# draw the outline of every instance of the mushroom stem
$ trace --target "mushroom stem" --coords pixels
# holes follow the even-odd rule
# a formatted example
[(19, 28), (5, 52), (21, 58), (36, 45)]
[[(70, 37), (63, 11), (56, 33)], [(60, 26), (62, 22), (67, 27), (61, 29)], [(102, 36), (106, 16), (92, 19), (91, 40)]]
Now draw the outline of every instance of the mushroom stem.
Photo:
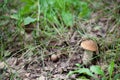
[(85, 50), (85, 51), (83, 55), (83, 59), (82, 57), (83, 64), (87, 65), (87, 64), (91, 63), (91, 60), (93, 56), (93, 52), (88, 50)]

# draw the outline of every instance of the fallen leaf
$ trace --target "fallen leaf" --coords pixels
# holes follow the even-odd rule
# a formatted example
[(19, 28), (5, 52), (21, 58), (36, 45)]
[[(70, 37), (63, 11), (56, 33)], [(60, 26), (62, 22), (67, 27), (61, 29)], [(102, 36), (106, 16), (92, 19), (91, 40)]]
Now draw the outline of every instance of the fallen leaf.
[(0, 62), (0, 69), (3, 69), (5, 67), (5, 63), (4, 62)]
[(39, 80), (46, 80), (46, 79), (43, 75), (38, 78), (36, 79)]

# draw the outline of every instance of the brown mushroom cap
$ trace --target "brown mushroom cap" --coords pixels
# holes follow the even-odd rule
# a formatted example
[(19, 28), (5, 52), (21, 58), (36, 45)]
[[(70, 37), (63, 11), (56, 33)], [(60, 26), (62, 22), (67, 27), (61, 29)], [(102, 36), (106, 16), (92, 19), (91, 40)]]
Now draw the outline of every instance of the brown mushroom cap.
[(51, 57), (52, 62), (53, 61), (57, 61), (58, 59), (57, 55), (56, 54), (52, 54)]
[(92, 51), (97, 51), (98, 47), (95, 41), (91, 40), (86, 40), (81, 42), (81, 47), (84, 49)]

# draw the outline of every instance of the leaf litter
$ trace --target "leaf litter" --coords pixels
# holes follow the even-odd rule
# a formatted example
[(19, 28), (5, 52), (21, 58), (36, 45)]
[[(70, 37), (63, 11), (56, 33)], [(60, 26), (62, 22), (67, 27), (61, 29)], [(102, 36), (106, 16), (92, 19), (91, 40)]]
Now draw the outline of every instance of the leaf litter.
[[(44, 57), (44, 58), (42, 61), (41, 59), (39, 56), (39, 55), (29, 57), (29, 58), (14, 56), (13, 56), (5, 61), (6, 64), (3, 63), (5, 62), (0, 62), (0, 74), (2, 74), (4, 75), (2, 79), (5, 80), (11, 79), (10, 78), (11, 73), (16, 73), (17, 77), (23, 80), (58, 80), (56, 79), (63, 80), (67, 80), (76, 79), (77, 75), (75, 74), (70, 77), (65, 76), (67, 75), (69, 71), (76, 69), (75, 63), (83, 64), (82, 57), (85, 57), (83, 53), (84, 53), (84, 49), (83, 51), (80, 47), (80, 41), (82, 40), (83, 36), (81, 37), (77, 31), (71, 31), (71, 32), (64, 34), (67, 35), (69, 34), (69, 37), (68, 35), (66, 40), (66, 38), (60, 39), (58, 41), (54, 40), (53, 41), (51, 40), (48, 45), (48, 50), (45, 51), (44, 54), (49, 56)], [(107, 23), (110, 23), (111, 20), (105, 17), (101, 18), (97, 20), (98, 19), (94, 18), (100, 14), (95, 13), (94, 12), (93, 17), (90, 21), (81, 24), (80, 22), (79, 24), (80, 26), (84, 26), (85, 31), (86, 30), (85, 34), (96, 38), (103, 37), (105, 37), (109, 26), (111, 26)], [(56, 54), (58, 58), (58, 60), (56, 61), (51, 61), (50, 57), (52, 54)], [(58, 48), (52, 48), (49, 46), (60, 47)], [(102, 64), (102, 62), (97, 63), (97, 61), (93, 63), (100, 64)], [(14, 52), (16, 52), (17, 48), (14, 48)], [(86, 36), (83, 37), (86, 38)], [(29, 36), (31, 36), (30, 34)], [(26, 39), (25, 41), (27, 41)], [(64, 49), (65, 47), (65, 51)], [(59, 49), (60, 48), (62, 49)], [(105, 67), (104, 68), (105, 70)]]

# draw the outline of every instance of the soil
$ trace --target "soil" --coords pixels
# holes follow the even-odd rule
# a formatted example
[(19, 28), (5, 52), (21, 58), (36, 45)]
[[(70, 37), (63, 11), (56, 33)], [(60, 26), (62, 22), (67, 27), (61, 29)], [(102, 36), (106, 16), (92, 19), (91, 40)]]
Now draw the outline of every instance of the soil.
[[(68, 77), (67, 75), (69, 72), (78, 68), (74, 65), (78, 63), (81, 64), (83, 63), (82, 59), (84, 52), (84, 50), (80, 47), (80, 43), (83, 38), (75, 31), (71, 32), (70, 32), (70, 36), (68, 40), (61, 39), (61, 40), (57, 42), (53, 41), (50, 41), (48, 46), (53, 46), (59, 47), (58, 49), (57, 49), (55, 48), (50, 48), (48, 47), (48, 50), (39, 55), (38, 54), (33, 56), (27, 57), (20, 55), (21, 56), (16, 55), (9, 58), (5, 61), (8, 64), (1, 64), (4, 65), (4, 68), (0, 68), (0, 74), (3, 74), (3, 79), (1, 80), (10, 80), (10, 75), (15, 74), (16, 74), (16, 77), (13, 79), (15, 80), (18, 78), (22, 79), (23, 80), (66, 80), (77, 80), (75, 79), (79, 76), (76, 74), (71, 75), (73, 76)], [(98, 20), (94, 20), (94, 17), (97, 16), (96, 13), (95, 14), (91, 20), (87, 23), (82, 24), (82, 26), (86, 26), (84, 28), (88, 29), (87, 30), (86, 34), (89, 36), (92, 36), (97, 38), (102, 37), (104, 38), (106, 36), (106, 32), (108, 28), (109, 25), (107, 23), (111, 20), (109, 20), (106, 18), (102, 18)], [(96, 65), (102, 64), (101, 61), (102, 60), (98, 58), (94, 60), (88, 65), (84, 65), (84, 67), (90, 67), (88, 66), (93, 65), (98, 64)], [(58, 59), (54, 61), (50, 59), (52, 54), (56, 54)], [(99, 27), (99, 29), (98, 29), (94, 27), (97, 24)], [(30, 54), (29, 50), (27, 53), (27, 50), (25, 54)], [(17, 52), (17, 49), (17, 48), (15, 49), (16, 51), (13, 53)], [(66, 50), (65, 50), (62, 48), (66, 48)], [(69, 33), (66, 33), (66, 35), (69, 34)], [(59, 48), (61, 48), (62, 50), (59, 49)], [(95, 24), (93, 23), (97, 23)], [(62, 40), (64, 41), (61, 41)], [(98, 43), (99, 45), (99, 42)], [(42, 56), (44, 57), (41, 57)]]

